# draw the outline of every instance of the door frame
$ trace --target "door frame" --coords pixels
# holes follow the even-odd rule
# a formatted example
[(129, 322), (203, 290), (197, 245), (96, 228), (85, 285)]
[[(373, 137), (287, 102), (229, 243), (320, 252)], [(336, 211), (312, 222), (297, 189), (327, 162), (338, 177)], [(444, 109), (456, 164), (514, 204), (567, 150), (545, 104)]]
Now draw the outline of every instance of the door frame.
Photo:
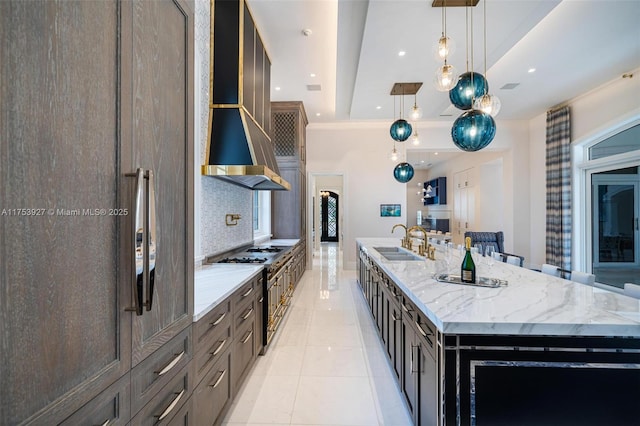
[(640, 107), (623, 116), (598, 128), (592, 132), (574, 141), (571, 145), (572, 179), (572, 218), (573, 224), (572, 247), (572, 261), (573, 269), (592, 273), (593, 258), (592, 229), (592, 207), (591, 174), (628, 167), (640, 166), (640, 150), (633, 151), (592, 160), (589, 160), (589, 148), (616, 134), (626, 130), (640, 123)]

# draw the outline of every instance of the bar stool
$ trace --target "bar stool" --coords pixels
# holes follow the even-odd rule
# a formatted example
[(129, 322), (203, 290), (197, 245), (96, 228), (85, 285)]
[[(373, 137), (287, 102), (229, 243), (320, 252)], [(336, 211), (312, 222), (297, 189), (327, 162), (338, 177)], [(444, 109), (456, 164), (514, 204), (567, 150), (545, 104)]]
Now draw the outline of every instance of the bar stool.
[(635, 284), (631, 283), (625, 283), (624, 286), (624, 293), (625, 295), (640, 299), (640, 285)]
[(561, 269), (556, 266), (549, 264), (544, 264), (542, 265), (541, 272), (545, 274), (557, 277), (560, 277), (560, 270)]
[(595, 275), (593, 274), (577, 271), (571, 271), (570, 280), (576, 282), (588, 285), (593, 286), (595, 282)]
[(522, 266), (521, 262), (522, 262), (521, 258), (520, 257), (508, 255), (506, 260), (506, 264), (507, 263), (517, 266)]

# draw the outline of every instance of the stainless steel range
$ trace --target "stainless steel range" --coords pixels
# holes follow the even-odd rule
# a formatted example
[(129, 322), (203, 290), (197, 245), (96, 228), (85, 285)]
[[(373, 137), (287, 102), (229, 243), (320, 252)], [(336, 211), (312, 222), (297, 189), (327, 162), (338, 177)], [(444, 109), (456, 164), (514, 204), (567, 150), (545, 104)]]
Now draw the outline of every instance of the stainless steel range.
[(287, 265), (292, 256), (292, 246), (270, 246), (251, 246), (232, 251), (220, 256), (207, 259), (207, 263), (255, 264), (263, 264), (263, 291), (264, 303), (262, 339), (262, 354), (264, 353), (288, 307), (293, 293), (293, 284), (290, 277), (289, 267)]

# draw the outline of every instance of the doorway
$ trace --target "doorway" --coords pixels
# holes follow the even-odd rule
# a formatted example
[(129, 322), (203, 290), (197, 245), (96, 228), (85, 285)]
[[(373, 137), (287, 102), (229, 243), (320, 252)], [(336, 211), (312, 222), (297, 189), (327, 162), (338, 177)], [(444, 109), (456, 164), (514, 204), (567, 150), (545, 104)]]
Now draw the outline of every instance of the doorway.
[(619, 286), (632, 281), (627, 276), (627, 271), (637, 271), (640, 266), (640, 239), (638, 222), (640, 215), (640, 182), (638, 176), (638, 166), (619, 169), (592, 174), (592, 255), (593, 263), (592, 267), (597, 281)]
[(320, 218), (321, 224), (321, 242), (339, 242), (339, 224), (338, 220), (339, 214), (339, 195), (332, 191), (320, 190), (321, 200)]

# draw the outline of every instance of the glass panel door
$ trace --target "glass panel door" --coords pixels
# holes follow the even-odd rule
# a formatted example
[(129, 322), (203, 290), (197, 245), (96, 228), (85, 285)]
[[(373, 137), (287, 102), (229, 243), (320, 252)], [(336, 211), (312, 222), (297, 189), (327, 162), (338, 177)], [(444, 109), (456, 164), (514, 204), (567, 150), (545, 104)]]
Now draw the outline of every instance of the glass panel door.
[[(637, 175), (602, 173), (592, 175), (592, 204), (593, 268), (597, 281), (613, 285), (621, 286), (624, 282), (622, 275), (625, 269), (640, 266), (638, 221), (639, 213), (639, 187)], [(621, 280), (617, 280), (615, 276), (620, 276)]]

